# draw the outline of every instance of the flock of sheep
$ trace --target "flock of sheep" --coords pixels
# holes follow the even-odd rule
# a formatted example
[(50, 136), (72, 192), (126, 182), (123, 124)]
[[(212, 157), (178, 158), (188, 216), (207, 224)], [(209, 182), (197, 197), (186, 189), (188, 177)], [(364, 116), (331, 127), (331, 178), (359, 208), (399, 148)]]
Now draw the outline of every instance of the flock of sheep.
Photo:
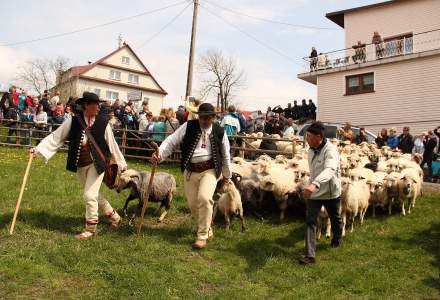
[[(394, 151), (387, 147), (378, 148), (375, 144), (364, 143), (357, 145), (340, 141), (335, 138), (328, 141), (338, 146), (340, 154), (340, 169), (342, 185), (342, 204), (343, 236), (347, 222), (352, 232), (356, 217), (362, 225), (367, 208), (371, 206), (374, 218), (376, 207), (387, 209), (390, 215), (393, 207), (397, 207), (403, 215), (410, 213), (422, 191), (423, 172), (419, 164), (421, 157)], [(309, 181), (308, 150), (307, 145), (294, 145), (290, 142), (280, 141), (276, 143), (278, 151), (288, 152), (292, 150), (295, 154), (293, 158), (288, 158), (283, 155), (279, 155), (274, 158), (264, 154), (253, 161), (248, 161), (241, 157), (233, 157), (231, 169), (234, 174), (234, 183), (240, 194), (240, 200), (245, 210), (260, 209), (264, 201), (274, 199), (280, 210), (280, 220), (284, 219), (286, 210), (291, 204), (304, 202), (302, 195), (303, 188)], [(318, 238), (322, 227), (326, 227), (326, 236), (330, 234), (330, 222), (324, 208), (322, 208), (318, 223)], [(257, 148), (260, 136), (254, 135), (255, 140), (249, 141)]]
[[(423, 172), (419, 164), (422, 157), (393, 151), (388, 147), (377, 148), (375, 144), (364, 143), (357, 145), (332, 139), (327, 141), (336, 145), (340, 153), (340, 171), (342, 184), (341, 207), (344, 236), (347, 223), (352, 233), (356, 217), (362, 225), (368, 207), (372, 208), (373, 218), (377, 207), (387, 210), (391, 215), (393, 207), (397, 207), (403, 215), (410, 213), (422, 191)], [(250, 161), (240, 157), (234, 157), (231, 164), (232, 182), (219, 181), (216, 191), (219, 197), (214, 207), (213, 221), (218, 210), (225, 216), (226, 228), (229, 228), (231, 216), (238, 216), (241, 220), (242, 230), (245, 230), (244, 211), (255, 214), (264, 213), (268, 202), (277, 206), (280, 211), (280, 220), (284, 219), (287, 208), (296, 204), (303, 205), (302, 190), (309, 180), (308, 149), (306, 144), (291, 142), (298, 140), (298, 137), (290, 137), (289, 141), (276, 141), (276, 146), (279, 151), (294, 153), (291, 158), (281, 155), (274, 157), (264, 154)], [(121, 175), (117, 191), (127, 188), (132, 188), (124, 207), (124, 213), (127, 217), (127, 206), (129, 201), (136, 198), (140, 200), (138, 208), (142, 206), (150, 173), (127, 170)], [(157, 173), (153, 185), (150, 201), (161, 202), (160, 209), (166, 209), (160, 215), (159, 221), (162, 221), (170, 207), (176, 185), (174, 177), (166, 173)], [(323, 207), (318, 220), (317, 238), (321, 236), (321, 231), (325, 228), (326, 236), (330, 237), (330, 221)], [(256, 148), (261, 141), (262, 134), (254, 134), (248, 142)], [(279, 136), (273, 135), (272, 138), (279, 140)]]

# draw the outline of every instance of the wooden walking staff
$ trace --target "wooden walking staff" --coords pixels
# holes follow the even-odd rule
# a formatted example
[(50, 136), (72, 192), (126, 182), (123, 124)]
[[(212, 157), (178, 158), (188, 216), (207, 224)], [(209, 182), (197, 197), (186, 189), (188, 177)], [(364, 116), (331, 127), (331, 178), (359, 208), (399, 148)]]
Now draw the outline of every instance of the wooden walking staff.
[(27, 181), (29, 174), (30, 169), (33, 159), (33, 155), (31, 152), (29, 159), (25, 173), (22, 184), (18, 199), (16, 205), (14, 214), (9, 232), (10, 235), (14, 234), (13, 233), (17, 217), (21, 202), (24, 191)]
[[(153, 162), (151, 172), (148, 185), (146, 192), (142, 196), (143, 200), (144, 198), (143, 206), (141, 212), (141, 219), (138, 225), (137, 231), (137, 235), (139, 238), (141, 230), (144, 222), (144, 215), (147, 207), (150, 194), (153, 180), (157, 165), (157, 162)], [(159, 156), (159, 148), (158, 146), (155, 142), (151, 141), (149, 143), (154, 150), (157, 156)]]

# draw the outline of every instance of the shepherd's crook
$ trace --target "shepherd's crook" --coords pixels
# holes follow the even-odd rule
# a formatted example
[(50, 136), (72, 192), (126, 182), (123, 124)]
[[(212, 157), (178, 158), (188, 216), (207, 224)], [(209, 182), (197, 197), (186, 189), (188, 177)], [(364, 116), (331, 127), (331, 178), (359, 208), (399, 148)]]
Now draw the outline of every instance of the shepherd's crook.
[(29, 160), (27, 166), (23, 180), (21, 188), (18, 199), (16, 205), (14, 214), (9, 233), (11, 235), (13, 234), (14, 228), (16, 221), (21, 202), (24, 191), (27, 181), (29, 174), (29, 173), (33, 158), (33, 154), (30, 154)]
[[(150, 194), (153, 180), (157, 165), (157, 162), (153, 162), (149, 182), (146, 192), (141, 196), (144, 200), (142, 209), (141, 214), (141, 219), (138, 226), (137, 231), (137, 237), (141, 236), (140, 235), (141, 229), (143, 225), (144, 221), (144, 215), (147, 207)], [(155, 152), (158, 157), (159, 153), (159, 149), (158, 146), (155, 142), (151, 141), (150, 144), (155, 151)]]

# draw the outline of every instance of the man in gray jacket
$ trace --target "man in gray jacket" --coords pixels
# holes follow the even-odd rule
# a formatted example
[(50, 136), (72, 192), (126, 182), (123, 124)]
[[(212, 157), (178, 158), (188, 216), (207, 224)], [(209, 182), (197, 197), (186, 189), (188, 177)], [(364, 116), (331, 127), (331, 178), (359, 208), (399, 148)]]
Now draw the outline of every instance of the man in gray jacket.
[(337, 247), (342, 243), (341, 201), (340, 157), (336, 146), (326, 140), (324, 136), (324, 125), (320, 122), (313, 122), (307, 131), (306, 140), (310, 147), (308, 155), (308, 160), (310, 172), (310, 184), (304, 188), (303, 195), (306, 200), (306, 225), (307, 223), (305, 246), (305, 256), (300, 259), (300, 263), (305, 264), (311, 264), (315, 263), (316, 236), (316, 225), (318, 216), (322, 206), (324, 206), (330, 218), (333, 237), (331, 243), (331, 247)]

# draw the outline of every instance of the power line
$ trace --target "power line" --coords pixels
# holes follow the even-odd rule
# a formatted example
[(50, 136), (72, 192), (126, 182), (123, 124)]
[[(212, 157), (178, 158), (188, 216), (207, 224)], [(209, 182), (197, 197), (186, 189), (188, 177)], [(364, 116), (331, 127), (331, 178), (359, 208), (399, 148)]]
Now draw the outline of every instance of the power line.
[(159, 30), (159, 31), (155, 33), (151, 36), (145, 41), (138, 46), (137, 49), (139, 49), (143, 47), (154, 39), (158, 36), (168, 27), (183, 14), (186, 10), (191, 4), (190, 2), (187, 6), (186, 6), (176, 15)]
[(51, 35), (44, 37), (38, 38), (22, 41), (14, 42), (0, 45), (1, 46), (14, 46), (23, 44), (36, 42), (51, 39), (61, 37), (78, 33), (110, 25), (117, 23), (126, 21), (143, 16), (161, 11), (173, 7), (178, 6), (182, 4), (187, 2), (188, 1), (181, 1), (164, 7), (148, 11), (134, 15), (118, 19), (112, 21), (83, 28), (67, 32)]
[(205, 9), (208, 13), (220, 19), (227, 24), (253, 40), (261, 45), (282, 57), (296, 64), (297, 65), (302, 67), (303, 65), (299, 63), (294, 59), (285, 54), (281, 51), (260, 40), (252, 35), (243, 30), (234, 24), (230, 22), (218, 15), (209, 10), (206, 6), (202, 5), (200, 6)]
[(239, 15), (258, 20), (266, 22), (280, 25), (284, 25), (299, 28), (317, 30), (327, 30), (340, 31), (344, 29), (337, 28), (321, 27), (313, 26), (298, 24), (294, 24), (286, 22), (273, 20), (256, 16), (254, 16), (236, 11), (226, 7), (219, 5), (208, 0), (205, 0), (208, 4), (217, 7), (221, 9), (237, 15)]

